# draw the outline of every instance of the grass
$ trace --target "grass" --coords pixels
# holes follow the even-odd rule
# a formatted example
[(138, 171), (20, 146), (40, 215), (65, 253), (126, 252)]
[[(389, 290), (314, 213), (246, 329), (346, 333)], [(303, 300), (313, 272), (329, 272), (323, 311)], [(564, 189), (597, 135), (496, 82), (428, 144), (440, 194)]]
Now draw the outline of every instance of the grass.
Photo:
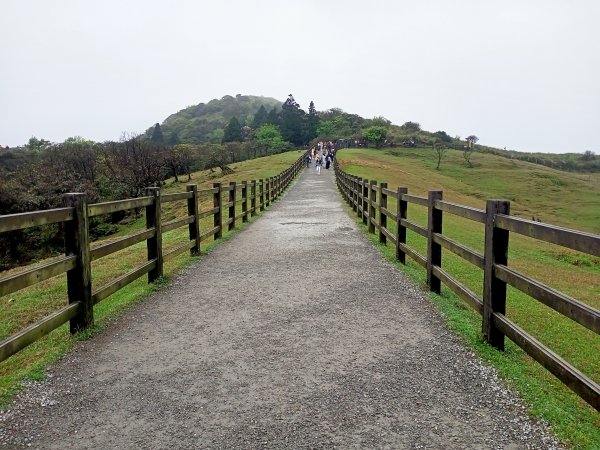
[[(134, 304), (141, 301), (154, 291), (169, 283), (175, 274), (183, 268), (202, 258), (183, 253), (164, 263), (164, 278), (153, 284), (148, 284), (145, 276), (141, 277), (98, 304), (94, 308), (95, 326), (72, 338), (66, 324), (50, 333), (0, 364), (0, 406), (7, 405), (26, 379), (37, 380), (43, 379), (46, 367), (57, 360), (70, 350), (77, 340), (85, 340), (102, 331), (108, 323)], [(49, 314), (66, 303), (66, 277), (64, 274), (0, 298), (0, 340), (4, 339)], [(238, 181), (265, 178), (276, 175), (288, 167), (301, 155), (294, 151), (238, 163), (232, 166), (234, 172), (226, 176), (208, 171), (203, 171), (192, 174), (192, 182), (198, 184), (198, 189), (212, 187), (213, 181), (227, 184), (231, 181)], [(146, 244), (143, 242), (92, 262), (92, 283), (94, 290), (147, 261)], [(164, 203), (162, 210), (163, 222), (187, 216), (187, 201)], [(139, 217), (130, 221), (115, 234), (106, 239), (92, 244), (96, 246), (145, 228), (145, 217)], [(187, 226), (163, 234), (163, 252), (189, 239)], [(169, 179), (161, 192), (168, 193), (185, 191), (187, 181), (177, 183)], [(229, 238), (232, 232), (225, 232), (221, 240), (202, 243), (202, 254), (208, 253), (220, 242)], [(200, 211), (212, 208), (212, 195), (204, 195), (201, 199)], [(212, 215), (201, 221), (201, 233), (213, 228)], [(0, 274), (2, 276), (19, 273), (25, 268), (16, 268)], [(240, 220), (237, 224), (235, 231), (243, 229), (245, 225)], [(240, 204), (235, 214), (242, 212)], [(40, 265), (50, 261), (45, 260), (36, 264)]]
[[(393, 150), (389, 152), (361, 149), (342, 151), (339, 156), (341, 168), (354, 175), (388, 182), (390, 189), (399, 185), (408, 186), (410, 194), (425, 195), (427, 190), (442, 187), (446, 200), (483, 209), (485, 198), (514, 197), (511, 203), (512, 211), (518, 215), (542, 217), (548, 222), (596, 232), (600, 223), (600, 189), (597, 177), (570, 174), (536, 166), (533, 176), (531, 164), (488, 155), (478, 155), (477, 167), (470, 169), (463, 166), (459, 152), (450, 153), (439, 172), (435, 170), (435, 163), (429, 149)], [(481, 318), (445, 287), (441, 296), (431, 296), (452, 329), (485, 360), (495, 365), (504, 379), (519, 390), (531, 407), (531, 414), (549, 420), (559, 438), (575, 448), (600, 448), (600, 415), (517, 347), (509, 342), (505, 353), (497, 352), (485, 344), (480, 336)], [(549, 244), (542, 243), (512, 233), (508, 265), (596, 308), (600, 308), (600, 259)], [(600, 337), (514, 289), (508, 288), (507, 317), (552, 349), (595, 381), (600, 382)], [(444, 218), (444, 234), (481, 253), (483, 249), (483, 225), (446, 214)], [(444, 250), (442, 266), (454, 277), (481, 296), (483, 280), (482, 271)], [(408, 215), (411, 220), (426, 227), (427, 215), (426, 208), (409, 204)], [(425, 238), (408, 231), (408, 244), (423, 255), (427, 252)], [(423, 286), (426, 272), (410, 261), (403, 269)], [(561, 188), (558, 194), (552, 190), (530, 190), (539, 179)], [(393, 260), (395, 256), (391, 247), (380, 246), (385, 255)], [(389, 199), (389, 209), (396, 210), (395, 200)], [(388, 221), (389, 228), (395, 231), (395, 223)], [(548, 212), (548, 204), (552, 204), (552, 216)], [(519, 198), (526, 198), (528, 202), (520, 203)]]

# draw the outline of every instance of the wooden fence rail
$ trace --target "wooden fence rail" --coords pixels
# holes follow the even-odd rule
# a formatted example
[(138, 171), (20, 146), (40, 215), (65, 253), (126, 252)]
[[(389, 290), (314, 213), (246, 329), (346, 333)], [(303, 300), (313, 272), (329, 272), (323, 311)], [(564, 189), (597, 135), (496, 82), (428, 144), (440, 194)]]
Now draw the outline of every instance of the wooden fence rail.
[[(65, 256), (45, 265), (25, 270), (21, 273), (0, 278), (0, 296), (4, 296), (63, 273), (67, 274), (68, 305), (63, 307), (33, 324), (0, 342), (0, 363), (48, 333), (69, 321), (72, 334), (94, 324), (94, 306), (114, 293), (147, 273), (149, 284), (162, 277), (164, 262), (187, 250), (193, 255), (199, 255), (201, 242), (213, 236), (215, 241), (222, 237), (224, 230), (233, 230), (240, 219), (245, 222), (278, 198), (304, 167), (304, 154), (288, 168), (274, 177), (237, 183), (231, 182), (228, 187), (216, 182), (212, 188), (198, 189), (197, 185), (189, 184), (185, 192), (162, 194), (159, 188), (148, 188), (144, 197), (87, 205), (86, 195), (81, 193), (64, 194), (65, 207), (50, 210), (0, 216), (0, 233), (59, 222), (65, 229)], [(89, 235), (89, 218), (100, 215), (129, 210), (136, 208), (146, 208), (146, 229), (91, 249)], [(93, 289), (91, 262), (144, 241), (147, 243), (147, 262), (103, 286)], [(188, 225), (190, 239), (163, 253), (162, 235), (167, 232)], [(161, 204), (183, 200), (187, 201), (187, 216), (167, 222), (162, 221)], [(200, 219), (213, 215), (213, 229), (200, 233)], [(213, 196), (213, 208), (199, 211), (201, 196)], [(240, 206), (241, 214), (236, 216), (236, 206)], [(222, 200), (226, 192), (227, 204)]]
[[(513, 232), (595, 256), (600, 256), (600, 235), (573, 230), (527, 220), (510, 215), (510, 202), (505, 200), (487, 200), (485, 211), (444, 201), (442, 191), (430, 191), (427, 197), (409, 195), (407, 187), (399, 187), (395, 190), (388, 188), (387, 184), (350, 175), (341, 170), (336, 159), (334, 163), (337, 185), (344, 199), (368, 227), (368, 233), (378, 232), (380, 242), (393, 244), (396, 249), (396, 258), (404, 264), (406, 254), (427, 271), (427, 282), (430, 289), (439, 294), (442, 282), (482, 316), (482, 329), (485, 340), (499, 350), (503, 350), (505, 335), (509, 338), (593, 407), (600, 412), (600, 386), (506, 317), (506, 286), (510, 285), (592, 331), (600, 335), (600, 312), (586, 304), (555, 290), (508, 267), (509, 234)], [(443, 235), (443, 213), (455, 215), (485, 225), (484, 254), (479, 253)], [(484, 271), (483, 299), (441, 268), (442, 249), (448, 250)], [(428, 226), (424, 228), (408, 220), (407, 210), (410, 203), (428, 208)], [(422, 255), (407, 245), (406, 236), (407, 229), (427, 239), (427, 256)], [(389, 197), (397, 199), (397, 210), (392, 212), (388, 208)], [(387, 228), (388, 219), (396, 223), (396, 234)], [(376, 210), (380, 220), (376, 220)]]

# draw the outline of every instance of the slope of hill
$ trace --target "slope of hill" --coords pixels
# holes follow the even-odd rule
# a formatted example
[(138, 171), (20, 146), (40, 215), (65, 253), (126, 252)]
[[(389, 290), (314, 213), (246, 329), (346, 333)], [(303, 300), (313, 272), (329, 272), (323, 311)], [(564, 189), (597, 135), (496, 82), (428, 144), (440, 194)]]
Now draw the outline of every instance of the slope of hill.
[[(232, 117), (236, 117), (242, 125), (251, 123), (256, 112), (263, 105), (268, 112), (273, 108), (281, 108), (282, 102), (273, 98), (238, 94), (234, 97), (227, 95), (219, 99), (214, 99), (206, 103), (201, 103), (186, 108), (166, 118), (161, 124), (161, 128), (167, 142), (175, 144), (176, 143), (200, 144), (207, 143), (221, 143), (223, 130)], [(147, 131), (149, 137), (153, 127)]]

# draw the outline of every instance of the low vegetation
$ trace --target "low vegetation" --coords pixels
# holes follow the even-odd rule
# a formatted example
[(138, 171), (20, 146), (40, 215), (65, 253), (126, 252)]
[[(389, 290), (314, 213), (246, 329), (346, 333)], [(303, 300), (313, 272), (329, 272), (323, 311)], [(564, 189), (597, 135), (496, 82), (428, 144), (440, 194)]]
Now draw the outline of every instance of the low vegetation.
[[(436, 170), (436, 158), (432, 148), (408, 149), (350, 149), (339, 153), (338, 158), (342, 169), (354, 175), (385, 182), (391, 187), (407, 186), (411, 194), (424, 196), (431, 189), (443, 189), (445, 200), (484, 209), (486, 198), (510, 198), (512, 214), (595, 233), (600, 233), (600, 179), (598, 174), (585, 175), (562, 172), (526, 162), (517, 161), (494, 155), (479, 154), (474, 168), (467, 168), (460, 151), (449, 150), (441, 170)], [(505, 353), (498, 353), (482, 341), (481, 320), (463, 301), (444, 287), (441, 297), (431, 296), (454, 330), (487, 361), (496, 365), (507, 383), (517, 388), (531, 406), (531, 413), (549, 421), (560, 438), (575, 448), (598, 448), (600, 444), (600, 415), (516, 346), (509, 344)], [(512, 234), (508, 265), (596, 308), (600, 308), (600, 259)], [(508, 317), (595, 381), (600, 383), (600, 336), (573, 322), (515, 289), (509, 288), (507, 310)], [(483, 225), (446, 214), (444, 218), (444, 234), (481, 253), (483, 249)], [(442, 265), (453, 276), (481, 296), (482, 292), (483, 272), (444, 250)], [(425, 208), (409, 204), (408, 218), (422, 226), (426, 226), (427, 213)], [(402, 268), (421, 284), (425, 283), (425, 272), (415, 263), (410, 262)], [(426, 255), (426, 240), (408, 230), (408, 244)], [(395, 257), (391, 247), (380, 247), (391, 260)], [(395, 200), (389, 198), (389, 209), (396, 210)]]

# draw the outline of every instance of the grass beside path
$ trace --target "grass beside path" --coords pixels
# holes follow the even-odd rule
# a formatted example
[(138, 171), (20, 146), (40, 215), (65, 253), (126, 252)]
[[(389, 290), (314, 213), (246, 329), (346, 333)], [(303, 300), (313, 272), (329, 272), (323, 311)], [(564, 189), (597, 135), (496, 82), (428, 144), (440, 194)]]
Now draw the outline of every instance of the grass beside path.
[[(70, 336), (67, 323), (0, 364), (0, 407), (7, 405), (20, 387), (22, 381), (27, 379), (38, 380), (43, 379), (46, 367), (61, 357), (73, 346), (77, 339), (86, 339), (105, 328), (107, 324), (132, 305), (142, 300), (155, 290), (166, 284), (183, 268), (197, 261), (202, 257), (193, 257), (185, 252), (164, 263), (164, 278), (160, 283), (148, 284), (145, 276), (138, 279), (95, 306), (95, 327), (74, 337)], [(66, 303), (66, 276), (63, 274), (28, 288), (0, 298), (0, 340), (4, 339), (49, 314)], [(162, 189), (162, 193), (183, 192), (187, 183), (197, 183), (199, 189), (211, 187), (213, 182), (227, 184), (231, 181), (247, 181), (274, 176), (291, 165), (302, 154), (296, 150), (280, 154), (232, 164), (233, 173), (223, 176), (218, 172), (203, 171), (192, 174), (192, 180), (188, 182), (184, 176), (178, 184), (169, 179)], [(142, 242), (126, 249), (92, 262), (92, 281), (94, 288), (99, 287), (143, 263), (146, 259), (146, 243)], [(145, 217), (139, 217), (120, 227), (118, 232), (106, 239), (93, 243), (93, 247), (145, 228)], [(187, 216), (186, 200), (163, 204), (163, 222)], [(163, 234), (163, 249), (166, 251), (189, 239), (187, 226)], [(202, 254), (206, 254), (216, 245), (244, 227), (240, 219), (235, 230), (224, 234), (222, 240), (202, 242)], [(201, 221), (201, 233), (212, 228), (212, 215)], [(201, 210), (212, 208), (212, 196), (205, 196), (201, 201)], [(20, 273), (25, 268), (17, 268), (1, 273), (6, 275)], [(45, 260), (36, 263), (42, 265), (50, 260)], [(235, 214), (242, 212), (240, 204)]]
[[(598, 233), (600, 221), (600, 184), (599, 174), (587, 175), (565, 173), (524, 162), (507, 160), (490, 155), (475, 155), (477, 166), (472, 169), (465, 168), (460, 153), (452, 154), (442, 164), (442, 171), (436, 171), (430, 149), (399, 149), (383, 150), (354, 149), (341, 151), (338, 156), (342, 169), (354, 175), (386, 182), (391, 190), (400, 185), (409, 187), (409, 194), (426, 195), (427, 190), (443, 188), (445, 200), (484, 209), (486, 198), (515, 198), (511, 202), (512, 212), (527, 218), (540, 217), (547, 222)], [(508, 340), (506, 353), (497, 352), (483, 341), (481, 334), (481, 318), (445, 286), (441, 296), (430, 296), (448, 322), (450, 328), (464, 338), (466, 344), (488, 362), (495, 365), (503, 379), (518, 390), (531, 406), (531, 414), (548, 420), (559, 437), (573, 448), (600, 449), (600, 415), (541, 366)], [(508, 265), (596, 308), (600, 308), (600, 259), (520, 236), (512, 233)], [(508, 287), (507, 316), (539, 340), (594, 380), (600, 383), (600, 336), (575, 323), (515, 289)], [(445, 213), (443, 226), (445, 235), (481, 253), (483, 249), (483, 226)], [(482, 296), (483, 272), (444, 249), (442, 265), (453, 276)], [(421, 285), (425, 287), (425, 270), (408, 259), (407, 266), (397, 265)], [(408, 219), (426, 227), (427, 209), (409, 203)], [(426, 255), (426, 239), (408, 230), (408, 245)], [(377, 235), (369, 235), (373, 241), (390, 260), (395, 260), (394, 248), (379, 245)], [(532, 187), (541, 181), (561, 186), (560, 191)], [(395, 211), (396, 201), (388, 198), (388, 209)], [(395, 232), (395, 224), (388, 220), (389, 228)]]

